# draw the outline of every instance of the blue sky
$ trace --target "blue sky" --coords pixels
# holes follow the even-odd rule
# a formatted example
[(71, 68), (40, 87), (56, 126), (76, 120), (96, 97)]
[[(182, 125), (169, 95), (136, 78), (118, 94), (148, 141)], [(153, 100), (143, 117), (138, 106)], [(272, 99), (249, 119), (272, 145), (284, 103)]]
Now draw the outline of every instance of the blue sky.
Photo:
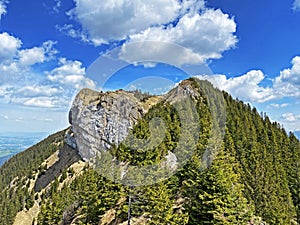
[(106, 90), (126, 87), (147, 89), (147, 87), (158, 93), (191, 75), (197, 75), (202, 79), (208, 79), (216, 86), (247, 102), (270, 115), (271, 119), (281, 122), (287, 130), (300, 131), (300, 0), (272, 1), (268, 0), (256, 1), (245, 0), (241, 1), (225, 0), (141, 0), (137, 1), (123, 0), (43, 0), (39, 1), (33, 0), (0, 0), (0, 132), (27, 131), (44, 131), (49, 133), (68, 127), (68, 111), (75, 94), (83, 87)]

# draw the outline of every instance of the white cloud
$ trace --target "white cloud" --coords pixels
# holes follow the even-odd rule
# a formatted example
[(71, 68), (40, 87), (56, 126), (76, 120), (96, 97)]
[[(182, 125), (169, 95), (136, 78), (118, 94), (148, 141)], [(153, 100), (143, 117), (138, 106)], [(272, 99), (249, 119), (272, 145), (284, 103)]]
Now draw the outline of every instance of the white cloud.
[[(269, 87), (263, 87), (262, 83), (265, 77), (265, 75), (259, 70), (253, 70), (244, 75), (238, 77), (232, 78), (227, 79), (225, 75), (199, 76), (197, 78), (209, 80), (213, 85), (232, 94), (234, 96), (246, 101), (263, 102), (275, 99), (280, 99), (289, 97), (296, 98), (300, 98), (300, 56), (295, 56), (291, 62), (293, 67), (282, 70), (278, 76), (273, 79), (273, 84)], [(287, 104), (277, 104), (275, 103), (270, 105), (270, 107), (277, 108), (282, 108), (287, 106)]]
[[(132, 42), (123, 44), (120, 51), (119, 55), (120, 59), (121, 59), (127, 62), (135, 65), (139, 64), (139, 62), (143, 63), (145, 67), (150, 66), (154, 67), (156, 62), (167, 63), (179, 67), (184, 64), (191, 64), (202, 63), (203, 58), (189, 49), (181, 47), (181, 46), (165, 42), (159, 41), (160, 42), (152, 41), (144, 41), (142, 42)], [(170, 55), (173, 56), (175, 57), (170, 57)]]
[(290, 105), (287, 103), (277, 104), (279, 103), (273, 103), (269, 105), (269, 107), (278, 109), (287, 107), (288, 106)]
[(279, 95), (283, 97), (285, 96), (294, 97), (300, 97), (300, 56), (297, 56), (292, 59), (292, 67), (281, 71), (279, 76), (275, 78), (274, 83), (274, 88), (278, 94)]
[(38, 107), (52, 108), (56, 105), (53, 104), (53, 102), (52, 98), (42, 97), (35, 97), (37, 98), (32, 98), (25, 101), (23, 104), (27, 106)]
[(300, 0), (295, 0), (293, 4), (293, 10), (296, 11), (300, 10)]
[(204, 9), (205, 9), (205, 1), (201, 0), (183, 0), (181, 3), (181, 8), (180, 15), (185, 15), (183, 14), (190, 13), (194, 14), (198, 13), (199, 10)]
[(36, 86), (26, 86), (21, 88), (16, 91), (16, 94), (19, 95), (26, 97), (33, 97), (44, 96), (48, 96), (48, 97), (62, 93), (63, 91), (62, 89), (54, 88), (56, 87), (46, 86), (40, 86), (34, 85)]
[[(160, 42), (175, 43), (182, 46), (190, 51), (190, 63), (203, 62), (209, 59), (213, 59), (220, 58), (222, 53), (236, 45), (237, 39), (233, 34), (236, 30), (236, 24), (227, 14), (223, 14), (220, 10), (207, 10), (202, 14), (187, 14), (182, 17), (175, 26), (171, 25), (167, 27), (162, 26), (158, 27), (151, 27), (138, 34), (130, 35), (130, 42), (134, 42), (155, 41)], [(166, 49), (153, 46), (152, 48), (156, 49), (154, 57), (160, 54), (165, 54), (169, 59), (171, 52), (166, 51)], [(151, 48), (147, 48), (144, 50), (149, 52), (150, 58), (152, 52)], [(128, 55), (136, 54), (135, 52), (129, 51)], [(134, 49), (139, 53), (140, 49)]]
[[(67, 110), (72, 99), (78, 90), (79, 89), (84, 87), (95, 88), (95, 83), (91, 80), (85, 77), (85, 69), (80, 61), (74, 61), (61, 58), (57, 67), (51, 71), (46, 73), (46, 77), (38, 79), (35, 74), (31, 74), (28, 70), (29, 75), (32, 75), (33, 79), (26, 82), (22, 79), (17, 82), (11, 82), (11, 84), (0, 85), (0, 100), (2, 102), (41, 108), (54, 108)], [(28, 51), (26, 54), (39, 55), (33, 60), (36, 64), (43, 54), (35, 54), (35, 52)], [(27, 66), (23, 67), (30, 69), (31, 62), (25, 61), (21, 62)]]
[(31, 66), (39, 63), (43, 63), (50, 60), (54, 59), (55, 53), (56, 55), (58, 51), (53, 46), (57, 43), (52, 41), (48, 41), (44, 42), (41, 46), (35, 46), (31, 48), (26, 49), (22, 49), (22, 41), (15, 37), (5, 32), (0, 34), (0, 83), (13, 83), (29, 81), (36, 79), (36, 75), (32, 72), (32, 68)]
[(21, 47), (22, 43), (19, 39), (13, 36), (12, 36), (6, 32), (2, 32), (4, 33), (0, 33), (0, 62), (4, 62), (5, 61), (10, 60), (15, 57), (19, 48)]
[(298, 131), (300, 127), (300, 114), (293, 112), (286, 112), (281, 115), (280, 119), (279, 119), (282, 124), (284, 124), (284, 127), (291, 131)]
[(8, 3), (8, 1), (4, 0), (0, 0), (0, 21), (2, 17), (2, 16), (6, 14), (7, 12), (6, 7), (6, 3)]
[(57, 43), (50, 40), (44, 42), (41, 46), (37, 47), (37, 46), (31, 48), (25, 49), (21, 49), (22, 45), (22, 41), (16, 37), (15, 37), (5, 32), (0, 33), (0, 65), (8, 66), (13, 64), (17, 64), (25, 66), (29, 66), (33, 65), (37, 63), (41, 63), (51, 59), (54, 55), (59, 52), (53, 47)]
[[(297, 115), (296, 117), (293, 113), (289, 112), (287, 113), (282, 114), (283, 121), (284, 120), (290, 122), (296, 121)], [(299, 119), (299, 116), (298, 117)]]
[[(234, 46), (237, 41), (236, 37), (232, 34), (236, 31), (236, 26), (233, 20), (229, 19), (228, 15), (224, 14), (219, 10), (207, 10), (201, 15), (197, 14), (193, 15), (187, 14), (180, 19), (176, 26), (160, 27), (151, 27), (139, 34), (131, 35), (129, 43), (140, 42), (140, 47), (126, 43), (122, 47), (121, 58), (131, 63), (147, 59), (158, 59), (163, 62), (170, 61), (170, 55), (175, 56), (171, 60), (173, 65), (180, 66), (184, 64), (195, 64), (205, 62), (207, 59), (220, 58), (223, 51), (227, 50)], [(181, 49), (165, 43), (176, 43), (182, 47)], [(149, 41), (156, 41), (154, 42), (147, 42)]]
[(89, 39), (86, 34), (82, 31), (74, 28), (73, 24), (64, 24), (63, 26), (57, 25), (56, 24), (56, 29), (64, 34), (73, 38), (78, 38), (82, 41), (87, 43), (94, 42), (94, 45), (99, 46), (97, 45), (101, 45), (101, 42), (97, 41), (99, 40), (94, 39), (94, 41), (89, 40)]
[(96, 0), (92, 1), (88, 0), (75, 0), (77, 6), (67, 14), (74, 18), (80, 22), (84, 31), (87, 31), (90, 40), (96, 44), (102, 43), (106, 43), (110, 41), (126, 39), (127, 35), (138, 33), (149, 27), (168, 23), (176, 19), (181, 9), (180, 3), (176, 0), (154, 0), (150, 1), (146, 0), (136, 0), (138, 1), (124, 0), (119, 1), (113, 0), (109, 0), (105, 1), (101, 0)]
[(21, 64), (26, 65), (33, 65), (37, 63), (41, 63), (45, 61), (45, 57), (44, 50), (43, 48), (35, 47), (34, 48), (22, 50), (19, 52), (20, 62)]
[(20, 50), (18, 54), (20, 64), (24, 65), (29, 66), (39, 63), (42, 63), (46, 61), (51, 59), (54, 55), (58, 53), (58, 52), (53, 46), (57, 43), (52, 41), (51, 41), (47, 41), (43, 43), (41, 47), (34, 47), (30, 49), (28, 49)]
[(83, 67), (81, 62), (68, 60), (64, 58), (60, 59), (56, 68), (48, 72), (36, 72), (32, 65), (43, 64), (51, 60), (55, 63), (56, 60), (55, 55), (59, 52), (53, 47), (57, 42), (49, 41), (45, 41), (42, 45), (29, 48), (22, 48), (22, 43), (18, 38), (6, 33), (0, 33), (0, 58), (2, 59), (0, 62), (0, 102), (35, 107), (63, 109), (68, 108), (73, 96), (78, 89), (82, 87), (87, 87), (94, 88), (95, 85), (93, 81), (85, 77), (85, 68)]
[(0, 90), (4, 88), (4, 96), (0, 94), (0, 101), (2, 97), (3, 98), (2, 102), (11, 104), (42, 108), (54, 108), (60, 110), (62, 109), (67, 111), (71, 100), (73, 96), (69, 90), (64, 90), (60, 87), (56, 88), (52, 86), (46, 86), (34, 84), (33, 88), (29, 86), (24, 87), (20, 87), (20, 85), (10, 86), (5, 88), (4, 86), (0, 86)]
[(95, 83), (90, 79), (86, 77), (85, 76), (85, 68), (83, 67), (81, 62), (68, 60), (64, 58), (61, 58), (58, 67), (49, 72), (47, 78), (52, 82), (58, 83), (58, 84), (78, 89), (85, 87), (91, 88), (95, 88)]
[(173, 0), (156, 0), (152, 1), (142, 0), (135, 1), (125, 0), (119, 1), (115, 0), (103, 1), (75, 0), (77, 6), (68, 13), (70, 17), (79, 21), (83, 29), (81, 30), (76, 29), (73, 25), (67, 24), (57, 28), (61, 31), (72, 37), (76, 37), (86, 42), (90, 42), (97, 45), (114, 41), (126, 40), (121, 53), (122, 59), (127, 59), (128, 62), (133, 63), (147, 56), (151, 58), (164, 57), (163, 61), (170, 56), (173, 52), (162, 44), (156, 44), (156, 46), (149, 46), (149, 42), (144, 44), (143, 48), (136, 49), (127, 45), (130, 43), (152, 41), (177, 44), (187, 48), (183, 54), (179, 55), (175, 65), (187, 63), (189, 64), (202, 63), (209, 59), (214, 59), (221, 58), (223, 52), (235, 46), (237, 42), (237, 38), (234, 34), (236, 31), (236, 25), (234, 20), (220, 10), (206, 9), (204, 0), (185, 0), (181, 1)]
[(227, 79), (225, 75), (207, 75), (195, 76), (198, 78), (203, 80), (204, 79), (210, 81), (214, 86), (220, 88), (218, 89), (224, 90), (228, 92), (235, 97), (237, 97), (245, 101), (256, 102), (263, 102), (268, 101), (276, 97), (273, 92), (273, 89), (269, 87), (262, 87), (260, 83), (264, 80), (265, 76), (260, 70), (253, 70), (241, 76)]

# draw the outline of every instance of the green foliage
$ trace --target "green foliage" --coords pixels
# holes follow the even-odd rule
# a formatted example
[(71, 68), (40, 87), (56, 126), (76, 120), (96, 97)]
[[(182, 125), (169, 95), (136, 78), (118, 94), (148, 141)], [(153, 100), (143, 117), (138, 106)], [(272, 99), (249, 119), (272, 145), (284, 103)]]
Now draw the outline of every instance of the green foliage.
[(46, 139), (26, 150), (20, 153), (13, 157), (0, 168), (0, 224), (13, 224), (14, 217), (16, 216), (17, 212), (23, 209), (28, 209), (32, 207), (34, 203), (34, 193), (28, 191), (29, 185), (29, 179), (33, 178), (35, 173), (36, 173), (41, 169), (40, 166), (46, 159), (56, 151), (63, 142), (64, 138), (65, 130), (57, 133), (50, 136)]
[(70, 186), (64, 186), (61, 190), (57, 190), (57, 180), (53, 183), (50, 191), (46, 194), (47, 198), (44, 198), (42, 205), (41, 213), (39, 215), (39, 224), (67, 224), (71, 221), (76, 221), (76, 224), (98, 224), (101, 215), (102, 215), (112, 207), (116, 205), (122, 194), (122, 186), (111, 182), (107, 180), (91, 169), (85, 169), (83, 174), (75, 179)]
[[(288, 137), (285, 131), (276, 122), (272, 123), (266, 115), (260, 116), (256, 109), (244, 104), (240, 101), (233, 100), (228, 94), (224, 93), (227, 104), (227, 127), (234, 144), (235, 157), (239, 164), (241, 179), (245, 187), (245, 195), (249, 202), (254, 204), (256, 215), (262, 218), (269, 224), (290, 224), (298, 218), (299, 222), (299, 212), (294, 211), (299, 207), (297, 196), (292, 194), (298, 192), (300, 186), (294, 185), (300, 181), (296, 171), (299, 170), (299, 145), (299, 141), (294, 139), (294, 143), (298, 143), (297, 148), (292, 148), (290, 143), (293, 136)], [(291, 176), (295, 176), (296, 179), (292, 182)]]
[(247, 224), (253, 216), (253, 207), (244, 196), (244, 187), (238, 174), (234, 172), (234, 167), (238, 165), (228, 151), (226, 153), (222, 148), (208, 170), (200, 171), (196, 163), (190, 165), (188, 170), (185, 171), (184, 177), (189, 178), (183, 181), (183, 188), (185, 191), (185, 196), (189, 196), (189, 201), (187, 204), (189, 215), (189, 224), (201, 225), (202, 224)]
[[(158, 162), (166, 155), (168, 151), (173, 151), (176, 146), (178, 139), (180, 128), (180, 121), (178, 120), (178, 116), (175, 109), (171, 105), (167, 104), (160, 103), (149, 110), (145, 117), (138, 121), (138, 124), (133, 128), (132, 135), (129, 136), (123, 144), (122, 142), (119, 146), (112, 149), (111, 152), (114, 155), (121, 161), (129, 161), (132, 165), (136, 165), (140, 166), (145, 165), (150, 165)], [(166, 126), (165, 137), (161, 143), (155, 143), (155, 137), (152, 137), (151, 140), (154, 140), (154, 143), (146, 143), (147, 148), (143, 149), (139, 148), (140, 145), (134, 140), (139, 139), (150, 139), (149, 123), (153, 118), (159, 118), (164, 121), (164, 125)], [(154, 130), (154, 134), (160, 132)]]

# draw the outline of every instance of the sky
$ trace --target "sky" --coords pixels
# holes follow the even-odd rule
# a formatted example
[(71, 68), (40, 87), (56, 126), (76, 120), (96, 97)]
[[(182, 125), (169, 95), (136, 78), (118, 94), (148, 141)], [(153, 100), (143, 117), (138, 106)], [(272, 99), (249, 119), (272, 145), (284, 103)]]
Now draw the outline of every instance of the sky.
[(85, 87), (97, 90), (112, 90), (122, 88), (133, 89), (137, 88), (157, 94), (165, 92), (181, 80), (191, 76), (209, 80), (217, 87), (228, 92), (233, 96), (268, 114), (272, 120), (280, 122), (289, 131), (300, 131), (300, 0), (267, 0), (255, 1), (245, 0), (241, 1), (229, 0), (139, 0), (135, 1), (125, 0), (25, 0), (0, 0), (0, 132), (54, 132), (68, 127), (68, 112), (75, 95), (80, 89)]

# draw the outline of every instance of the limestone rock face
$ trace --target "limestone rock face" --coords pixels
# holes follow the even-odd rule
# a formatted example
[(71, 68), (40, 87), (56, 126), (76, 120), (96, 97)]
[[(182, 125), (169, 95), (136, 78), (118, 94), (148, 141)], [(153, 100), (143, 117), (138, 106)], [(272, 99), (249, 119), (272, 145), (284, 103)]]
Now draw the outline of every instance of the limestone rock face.
[[(132, 129), (137, 122), (151, 107), (161, 101), (173, 104), (178, 101), (184, 100), (185, 97), (195, 98), (199, 97), (199, 92), (194, 89), (191, 81), (185, 80), (166, 94), (162, 96), (155, 96), (151, 97), (146, 101), (141, 101), (135, 97), (133, 93), (120, 90), (113, 92), (105, 92), (107, 93), (93, 91), (89, 89), (84, 89), (79, 92), (74, 101), (69, 114), (69, 120), (71, 127), (66, 134), (65, 141), (71, 147), (78, 150), (81, 157), (86, 161), (96, 156), (98, 152), (107, 151), (113, 145), (119, 145), (128, 136), (130, 129)], [(176, 156), (171, 152), (169, 152), (166, 159), (170, 167), (174, 167), (176, 164)]]
[(84, 160), (88, 160), (93, 157), (97, 151), (106, 151), (113, 145), (117, 145), (125, 139), (130, 129), (132, 129), (137, 120), (142, 117), (144, 110), (138, 99), (135, 98), (133, 94), (121, 90), (114, 92), (109, 92), (105, 93), (93, 91), (89, 89), (84, 89), (79, 92), (74, 101), (69, 114), (69, 121), (71, 125), (71, 130), (66, 136), (66, 143), (72, 147), (78, 149), (79, 153)]

